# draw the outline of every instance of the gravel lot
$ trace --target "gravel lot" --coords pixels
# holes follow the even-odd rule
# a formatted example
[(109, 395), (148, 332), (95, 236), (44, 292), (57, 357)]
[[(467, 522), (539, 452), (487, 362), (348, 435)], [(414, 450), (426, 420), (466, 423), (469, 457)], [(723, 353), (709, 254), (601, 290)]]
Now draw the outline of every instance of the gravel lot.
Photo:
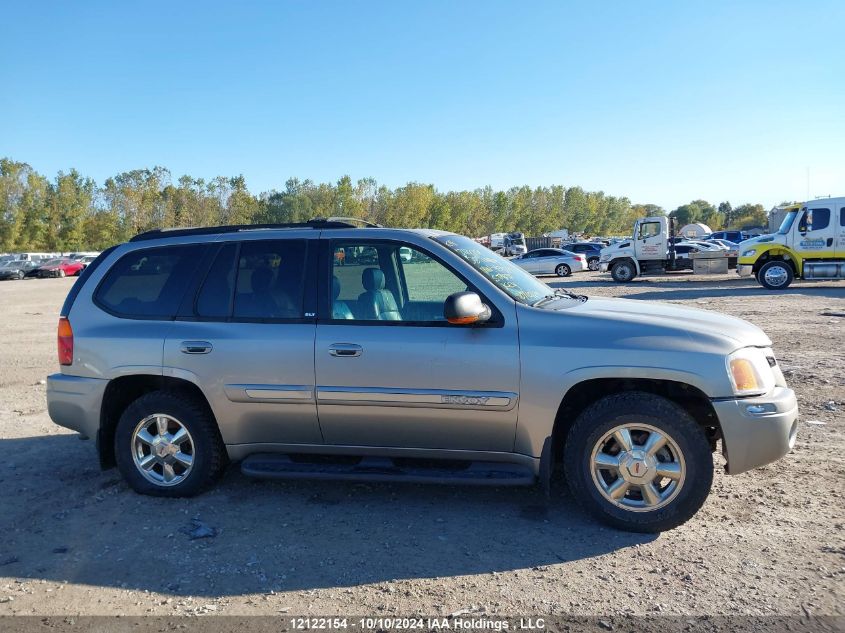
[[(44, 377), (56, 370), (55, 329), (59, 308), (73, 280), (58, 279), (0, 283), (0, 579), (0, 614), (361, 614), (449, 614), (463, 610), (480, 614), (657, 614), (845, 615), (845, 295), (845, 283), (796, 283), (787, 292), (771, 293), (735, 276), (652, 278), (618, 286), (599, 273), (585, 273), (566, 280), (546, 280), (583, 293), (675, 302), (744, 317), (766, 330), (800, 402), (802, 421), (795, 451), (777, 463), (733, 478), (717, 473), (710, 499), (691, 523), (659, 536), (632, 535), (600, 527), (576, 507), (559, 481), (549, 505), (539, 490), (320, 483), (273, 483), (248, 480), (233, 467), (216, 489), (191, 501), (144, 498), (131, 492), (115, 470), (100, 472), (93, 444), (53, 425), (46, 414)], [(193, 539), (186, 533), (198, 527), (215, 535)]]

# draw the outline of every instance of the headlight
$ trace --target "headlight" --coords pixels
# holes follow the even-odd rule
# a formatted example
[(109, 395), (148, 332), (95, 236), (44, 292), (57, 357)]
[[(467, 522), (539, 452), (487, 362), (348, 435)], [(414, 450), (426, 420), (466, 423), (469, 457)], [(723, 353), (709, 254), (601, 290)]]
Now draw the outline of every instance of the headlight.
[(766, 357), (767, 352), (772, 355), (770, 350), (749, 347), (738, 350), (729, 356), (727, 360), (727, 368), (735, 395), (746, 396), (763, 394), (768, 392), (774, 387), (775, 379), (769, 363)]
[(611, 259), (611, 255), (609, 254), (601, 254), (600, 257), (600, 261), (603, 262), (609, 261)]
[(749, 257), (753, 256), (756, 252), (756, 250), (755, 249), (752, 249), (745, 251), (742, 253), (742, 257)]

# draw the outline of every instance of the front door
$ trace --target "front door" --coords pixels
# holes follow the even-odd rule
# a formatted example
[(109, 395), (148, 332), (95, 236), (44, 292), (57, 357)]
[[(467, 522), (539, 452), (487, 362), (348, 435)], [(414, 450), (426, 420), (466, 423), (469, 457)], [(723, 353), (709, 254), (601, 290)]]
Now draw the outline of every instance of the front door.
[(838, 224), (838, 233), (835, 251), (835, 257), (841, 259), (845, 259), (845, 202), (840, 202), (838, 212), (837, 210)]
[(834, 250), (834, 242), (836, 235), (836, 224), (830, 202), (820, 200), (812, 203), (808, 203), (799, 217), (797, 226), (793, 234), (794, 238), (793, 248), (805, 259), (826, 258), (833, 256)]
[[(359, 241), (326, 240), (322, 254), (326, 291), (317, 328), (315, 351), (318, 416), (327, 444), (416, 448), (512, 451), (516, 426), (519, 373), (518, 341), (514, 310), (504, 314), (496, 308), (490, 323), (479, 327), (451, 325), (443, 317), (443, 304), (450, 294), (467, 290), (467, 282), (424, 248), (391, 240)], [(399, 254), (400, 247), (410, 247), (410, 257)]]
[(666, 258), (668, 247), (667, 237), (663, 229), (664, 219), (663, 223), (657, 219), (648, 218), (638, 224), (638, 229), (634, 237), (635, 241), (635, 252), (638, 260), (661, 260)]
[(318, 245), (317, 239), (286, 239), (282, 240), (245, 240), (221, 245), (200, 288), (170, 329), (164, 347), (164, 374), (190, 380), (199, 386), (208, 398), (226, 444), (298, 443), (319, 444), (322, 440), (316, 413), (313, 354), (316, 325), (314, 317), (306, 318), (307, 304), (316, 300), (305, 291), (314, 285), (306, 283), (308, 244)]

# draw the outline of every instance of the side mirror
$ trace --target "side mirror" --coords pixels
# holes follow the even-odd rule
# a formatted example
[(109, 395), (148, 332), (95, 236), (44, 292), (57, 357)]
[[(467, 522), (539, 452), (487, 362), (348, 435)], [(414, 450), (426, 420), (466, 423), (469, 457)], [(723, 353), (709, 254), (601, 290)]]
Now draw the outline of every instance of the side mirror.
[(483, 304), (479, 295), (473, 292), (464, 291), (452, 294), (446, 300), (444, 304), (444, 315), (447, 321), (452, 324), (459, 325), (479, 324), (488, 321), (491, 317), (491, 310), (487, 305)]

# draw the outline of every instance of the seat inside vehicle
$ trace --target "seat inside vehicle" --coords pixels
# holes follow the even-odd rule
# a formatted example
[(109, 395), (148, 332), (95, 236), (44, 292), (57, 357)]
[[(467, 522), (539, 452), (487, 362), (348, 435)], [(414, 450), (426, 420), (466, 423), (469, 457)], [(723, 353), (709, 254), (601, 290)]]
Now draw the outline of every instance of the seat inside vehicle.
[(385, 288), (385, 275), (380, 269), (371, 267), (364, 270), (362, 274), (362, 284), (366, 291), (358, 297), (358, 306), (362, 313), (363, 318), (371, 320), (388, 320), (397, 321), (402, 319), (397, 302), (392, 292)]
[(332, 318), (346, 320), (354, 319), (354, 316), (350, 308), (346, 302), (339, 299), (341, 291), (341, 286), (339, 278), (333, 275), (332, 280)]

